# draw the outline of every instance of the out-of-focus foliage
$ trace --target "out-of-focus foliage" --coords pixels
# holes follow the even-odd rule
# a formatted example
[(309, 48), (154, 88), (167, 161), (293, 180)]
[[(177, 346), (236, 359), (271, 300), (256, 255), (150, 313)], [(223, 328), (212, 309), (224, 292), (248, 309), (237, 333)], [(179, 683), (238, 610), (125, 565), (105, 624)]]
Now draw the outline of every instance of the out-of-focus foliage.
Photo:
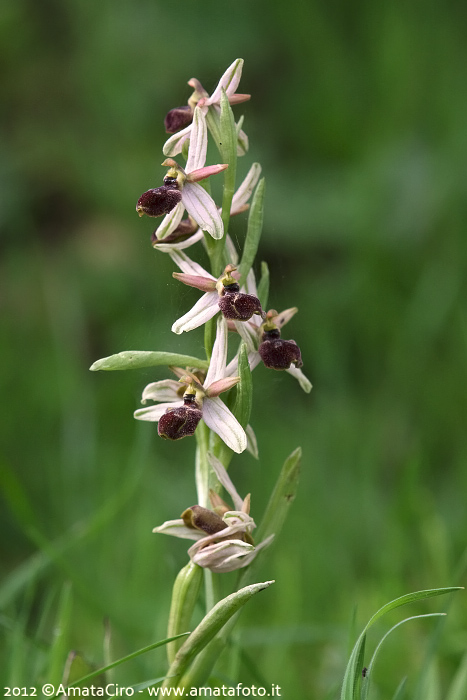
[[(162, 181), (163, 117), (168, 109), (186, 103), (189, 77), (198, 77), (209, 91), (234, 57), (246, 59), (240, 91), (252, 93), (252, 102), (234, 107), (236, 117), (243, 112), (252, 150), (239, 164), (240, 176), (254, 159), (262, 163), (267, 182), (266, 215), (260, 251), (271, 273), (270, 305), (275, 308), (300, 307), (286, 334), (300, 343), (307, 373), (315, 384), (311, 396), (304, 395), (289, 376), (258, 368), (251, 421), (257, 433), (261, 461), (236, 457), (230, 466), (241, 491), (251, 490), (255, 512), (262, 513), (284, 458), (300, 443), (303, 450), (302, 481), (291, 516), (262, 571), (277, 584), (252, 603), (243, 621), (244, 662), (238, 674), (242, 682), (278, 683), (290, 697), (326, 697), (344, 675), (349, 625), (354, 604), (360, 623), (385, 602), (411, 590), (459, 584), (457, 571), (466, 544), (467, 376), (466, 276), (467, 47), (464, 4), (449, 1), (390, 3), (301, 0), (294, 3), (202, 0), (116, 2), (3, 0), (0, 9), (1, 114), (0, 169), (1, 280), (0, 367), (3, 396), (0, 475), (5, 501), (1, 513), (3, 583), (0, 593), (5, 644), (0, 661), (7, 682), (23, 686), (43, 679), (61, 660), (48, 660), (49, 650), (80, 649), (91, 664), (104, 665), (102, 618), (110, 619), (113, 659), (165, 637), (171, 583), (186, 560), (184, 544), (152, 536), (151, 528), (194, 502), (191, 441), (165, 444), (151, 427), (131, 419), (145, 384), (164, 377), (164, 369), (92, 374), (87, 369), (94, 360), (124, 350), (162, 350), (202, 356), (202, 331), (178, 337), (170, 333), (170, 325), (197, 297), (171, 278), (172, 262), (150, 248), (151, 219), (139, 220), (134, 210), (138, 195)], [(387, 698), (406, 674), (414, 684), (428, 641), (427, 621), (395, 633), (378, 662), (373, 681)], [(441, 680), (452, 675), (466, 644), (465, 604), (460, 593), (455, 599), (439, 649)], [(121, 686), (164, 673), (164, 654), (156, 651), (115, 673)], [(57, 647), (53, 640), (64, 580), (71, 583), (65, 642)], [(241, 243), (247, 217), (233, 221), (233, 234)]]

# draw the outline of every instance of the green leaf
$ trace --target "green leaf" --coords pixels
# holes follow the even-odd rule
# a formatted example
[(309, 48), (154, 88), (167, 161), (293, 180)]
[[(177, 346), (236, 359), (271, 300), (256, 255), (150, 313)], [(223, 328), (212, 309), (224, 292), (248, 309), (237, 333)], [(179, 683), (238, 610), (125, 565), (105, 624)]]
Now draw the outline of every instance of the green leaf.
[(220, 105), (221, 109), (220, 120), (220, 134), (221, 138), (220, 149), (223, 163), (228, 163), (229, 167), (224, 172), (224, 188), (222, 204), (222, 216), (225, 230), (227, 233), (229, 223), (231, 203), (235, 188), (237, 160), (237, 137), (234, 116), (227, 96), (224, 90), (222, 90)]
[(249, 422), (252, 408), (252, 394), (253, 390), (252, 375), (248, 361), (248, 352), (246, 344), (242, 342), (239, 350), (238, 373), (240, 377), (240, 381), (236, 386), (236, 397), (233, 409), (233, 413), (243, 428), (246, 428)]
[(162, 687), (175, 687), (192, 661), (209, 643), (226, 624), (256, 593), (269, 587), (275, 581), (270, 581), (263, 583), (258, 583), (247, 586), (231, 594), (216, 604), (193, 631), (177, 653), (175, 659), (168, 672), (168, 676)]
[(90, 369), (91, 371), (106, 370), (119, 370), (136, 369), (164, 365), (169, 366), (173, 365), (185, 367), (193, 367), (203, 369), (207, 368), (209, 364), (207, 360), (203, 360), (196, 357), (169, 352), (157, 351), (125, 351), (108, 357), (103, 358), (93, 363)]
[[(366, 679), (363, 685), (361, 696), (362, 700), (366, 700), (369, 691), (370, 681), (375, 662), (383, 644), (390, 634), (396, 629), (407, 622), (416, 619), (431, 617), (445, 616), (445, 613), (431, 613), (427, 614), (412, 616), (401, 621), (395, 625), (382, 637), (375, 650), (372, 657), (367, 670)], [(360, 661), (363, 667), (363, 656)]]
[(347, 666), (341, 692), (341, 700), (360, 700), (359, 696), (355, 694), (356, 686), (361, 675), (363, 665), (362, 650), (367, 631), (374, 623), (389, 611), (410, 603), (463, 589), (460, 587), (448, 587), (446, 588), (428, 589), (404, 595), (386, 604), (381, 608), (372, 616), (359, 637), (354, 647)]
[(261, 265), (261, 277), (260, 281), (258, 285), (258, 297), (261, 303), (262, 308), (265, 309), (267, 308), (268, 299), (269, 295), (269, 288), (270, 280), (268, 264), (262, 260)]
[(265, 187), (265, 180), (263, 177), (259, 182), (257, 186), (253, 197), (249, 214), (247, 233), (243, 250), (242, 258), (239, 267), (240, 276), (239, 285), (243, 285), (255, 259), (262, 231)]
[(272, 534), (278, 535), (283, 525), (291, 505), (296, 495), (300, 471), (300, 463), (302, 455), (301, 447), (297, 447), (287, 458), (284, 463), (272, 493), (264, 515), (255, 538), (259, 543)]
[[(171, 637), (178, 635), (183, 630), (189, 629), (194, 608), (197, 601), (203, 577), (203, 571), (201, 567), (190, 561), (185, 567), (181, 569), (176, 578), (173, 588), (167, 635)], [(167, 651), (169, 664), (173, 663), (176, 654), (182, 643), (180, 637), (167, 645)]]

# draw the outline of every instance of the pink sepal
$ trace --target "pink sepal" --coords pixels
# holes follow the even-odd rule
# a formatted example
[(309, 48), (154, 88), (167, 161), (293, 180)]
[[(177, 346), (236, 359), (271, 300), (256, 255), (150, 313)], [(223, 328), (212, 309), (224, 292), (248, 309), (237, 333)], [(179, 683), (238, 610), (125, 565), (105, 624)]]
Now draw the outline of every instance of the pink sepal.
[(227, 391), (237, 384), (240, 380), (240, 377), (226, 377), (213, 382), (206, 390), (206, 395), (211, 398), (219, 396), (223, 392)]
[(187, 182), (197, 182), (205, 179), (211, 176), (219, 173), (228, 168), (228, 164), (218, 164), (214, 165), (208, 166), (190, 172), (187, 176)]
[(182, 273), (173, 272), (172, 276), (176, 279), (189, 286), (194, 287), (202, 291), (206, 292), (210, 292), (215, 291), (216, 287), (216, 282), (211, 279), (204, 277)]

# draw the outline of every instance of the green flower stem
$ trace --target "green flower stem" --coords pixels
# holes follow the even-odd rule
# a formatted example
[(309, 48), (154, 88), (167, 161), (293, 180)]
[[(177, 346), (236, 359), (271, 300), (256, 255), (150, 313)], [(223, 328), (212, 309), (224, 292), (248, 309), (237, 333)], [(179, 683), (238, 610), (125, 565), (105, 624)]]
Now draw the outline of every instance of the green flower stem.
[(210, 467), (207, 456), (209, 445), (209, 429), (203, 421), (201, 421), (195, 433), (197, 445), (195, 464), (195, 475), (197, 492), (198, 504), (205, 508), (209, 508), (209, 479)]
[[(192, 615), (199, 594), (202, 578), (202, 568), (190, 561), (187, 565), (181, 569), (174, 583), (171, 604), (167, 634), (169, 638), (175, 637), (181, 633), (189, 629)], [(176, 654), (183, 642), (181, 638), (179, 638), (167, 644), (167, 652), (169, 665), (173, 663)]]
[(205, 323), (204, 330), (204, 342), (207, 359), (209, 363), (212, 353), (212, 349), (215, 341), (216, 333), (216, 316)]

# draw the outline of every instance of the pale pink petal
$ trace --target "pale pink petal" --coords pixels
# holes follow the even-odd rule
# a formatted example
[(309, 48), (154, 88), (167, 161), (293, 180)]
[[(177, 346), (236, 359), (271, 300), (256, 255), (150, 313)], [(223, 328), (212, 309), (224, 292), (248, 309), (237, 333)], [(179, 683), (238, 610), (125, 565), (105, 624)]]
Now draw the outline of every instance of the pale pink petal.
[(243, 59), (236, 59), (228, 68), (222, 76), (215, 90), (205, 103), (209, 105), (220, 103), (221, 93), (223, 88), (228, 96), (233, 95), (238, 87), (241, 77), (244, 62)]
[(210, 363), (204, 384), (206, 388), (211, 384), (224, 376), (227, 356), (228, 337), (227, 325), (225, 320), (221, 314), (217, 321), (216, 338), (212, 349), (212, 353)]
[(257, 344), (258, 340), (257, 333), (245, 322), (238, 321), (234, 321), (235, 326), (238, 333), (247, 346), (248, 352), (254, 352), (257, 348)]
[(191, 556), (193, 563), (217, 573), (225, 573), (234, 571), (245, 566), (244, 560), (248, 554), (254, 553), (254, 546), (241, 540), (230, 540), (222, 542), (215, 543), (196, 552)]
[(254, 273), (253, 269), (250, 269), (246, 279), (246, 285), (245, 283), (246, 291), (247, 293), (256, 297), (258, 296), (256, 282)]
[(230, 235), (227, 234), (225, 243), (227, 252), (227, 255), (229, 262), (236, 266), (239, 261), (239, 257), (237, 251)]
[(158, 240), (162, 240), (173, 232), (177, 227), (182, 219), (185, 208), (182, 202), (179, 202), (172, 211), (167, 214), (164, 218), (159, 226), (155, 231), (155, 235)]
[(261, 171), (261, 167), (259, 163), (254, 163), (251, 167), (245, 178), (235, 193), (232, 200), (231, 213), (234, 214), (239, 209), (247, 203), (259, 179)]
[[(238, 354), (232, 360), (226, 367), (225, 376), (238, 376)], [(260, 362), (261, 358), (258, 351), (248, 352), (248, 359), (250, 370), (252, 372)]]
[(194, 306), (183, 316), (173, 323), (172, 327), (172, 331), (177, 334), (190, 331), (202, 325), (212, 318), (219, 310), (218, 303), (218, 296), (217, 292), (208, 292), (202, 296)]
[(208, 232), (213, 238), (218, 239), (222, 238), (224, 231), (223, 224), (215, 203), (211, 196), (197, 183), (188, 183), (183, 187), (182, 194), (182, 201), (190, 216), (194, 219), (201, 229)]
[(161, 243), (156, 245), (154, 249), (167, 253), (171, 253), (175, 251), (182, 250), (189, 247), (198, 242), (204, 238), (204, 233), (200, 229), (198, 232), (190, 236), (186, 239), (179, 242), (167, 243)]
[(183, 400), (163, 403), (145, 408), (139, 409), (134, 412), (134, 417), (139, 420), (154, 422), (158, 422), (162, 415), (170, 408), (175, 408), (183, 406)]
[(194, 111), (193, 118), (188, 155), (185, 171), (187, 174), (195, 170), (202, 168), (205, 164), (207, 148), (207, 133), (206, 120), (202, 111), (197, 106)]
[(293, 366), (289, 367), (291, 368), (284, 370), (288, 373), (295, 377), (299, 383), (300, 387), (307, 393), (310, 393), (312, 388), (312, 384), (300, 369)]
[(192, 126), (191, 124), (184, 129), (171, 136), (165, 143), (163, 147), (163, 154), (167, 156), (174, 156), (179, 154), (182, 150), (184, 144), (186, 140), (190, 138)]
[(224, 466), (220, 461), (220, 460), (210, 453), (208, 453), (208, 460), (216, 475), (220, 483), (230, 495), (233, 503), (236, 510), (241, 511), (243, 503), (243, 499), (239, 495)]
[(256, 436), (251, 425), (247, 425), (245, 430), (247, 437), (247, 450), (256, 458), (254, 459), (259, 459), (259, 454)]
[(180, 538), (194, 540), (196, 541), (201, 539), (205, 536), (203, 532), (196, 530), (185, 525), (184, 521), (180, 518), (175, 520), (165, 521), (162, 525), (157, 527), (152, 530), (153, 533), (171, 535)]
[(242, 156), (246, 154), (249, 148), (249, 141), (248, 137), (244, 131), (240, 129), (237, 135), (237, 155)]
[(173, 260), (182, 271), (183, 273), (201, 276), (217, 281), (215, 277), (214, 277), (208, 272), (200, 265), (196, 262), (192, 260), (187, 254), (182, 252), (176, 249), (171, 255)]
[(203, 420), (226, 444), (229, 448), (238, 453), (243, 452), (246, 448), (247, 444), (247, 440), (245, 432), (240, 424), (220, 398), (206, 398), (203, 404)]
[(180, 390), (180, 384), (175, 380), (167, 379), (148, 384), (143, 391), (142, 399), (142, 403), (146, 403), (147, 400), (160, 401), (177, 401), (181, 399), (177, 392)]
[(280, 328), (290, 321), (293, 316), (298, 312), (298, 307), (293, 307), (280, 312), (277, 316), (273, 317), (274, 323)]

